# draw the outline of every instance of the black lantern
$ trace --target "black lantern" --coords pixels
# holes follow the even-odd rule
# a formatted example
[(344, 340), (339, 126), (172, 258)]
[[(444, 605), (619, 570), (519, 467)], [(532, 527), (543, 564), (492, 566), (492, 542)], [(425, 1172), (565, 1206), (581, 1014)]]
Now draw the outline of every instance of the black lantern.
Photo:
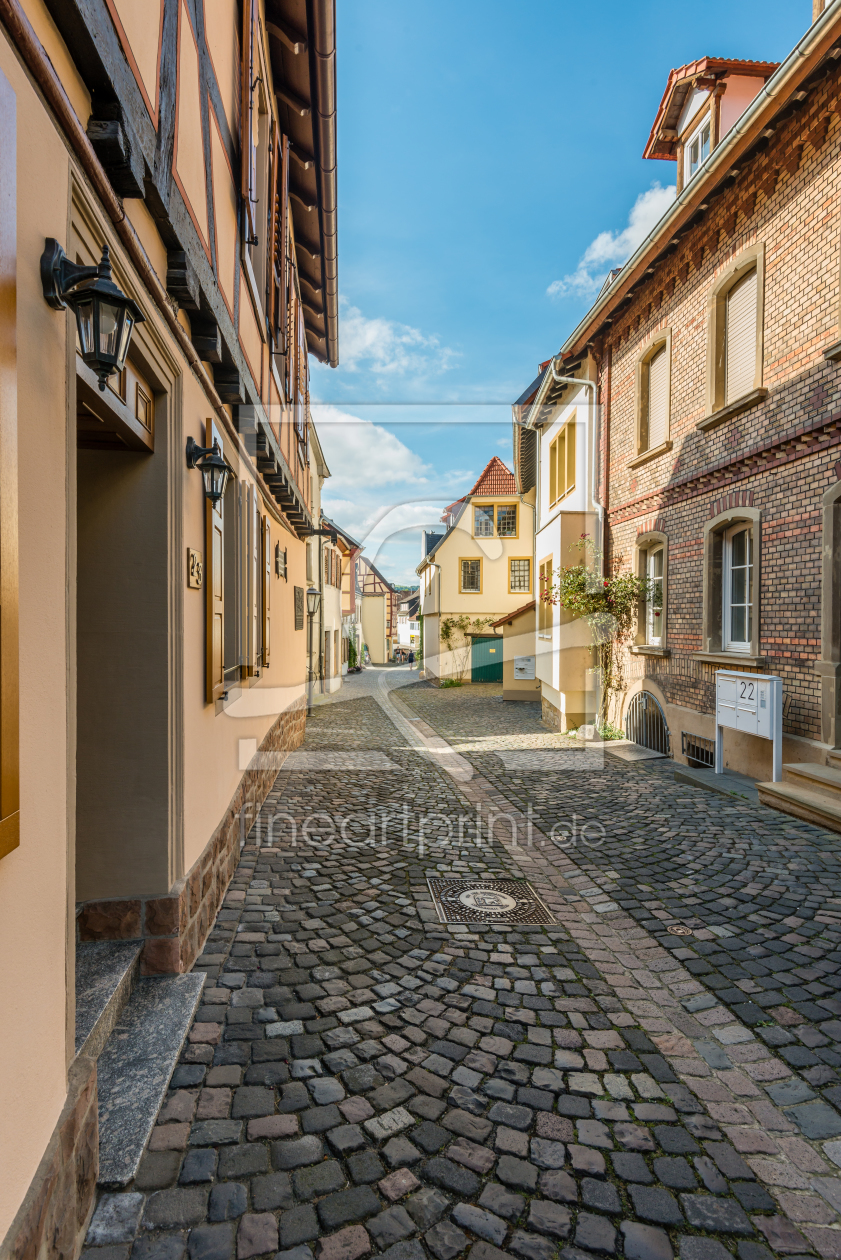
[(191, 436), (186, 445), (186, 456), (188, 469), (198, 467), (202, 473), (205, 496), (214, 508), (223, 497), (231, 469), (221, 453), (216, 438), (209, 448), (200, 448)]
[(307, 610), (310, 617), (314, 617), (318, 611), (321, 598), (320, 592), (316, 588), (311, 586), (307, 591), (306, 595), (307, 601)]
[(113, 283), (108, 246), (104, 246), (99, 266), (82, 266), (70, 262), (61, 246), (54, 238), (48, 238), (41, 259), (41, 276), (45, 300), (56, 310), (74, 309), (81, 353), (84, 362), (98, 375), (100, 391), (104, 391), (108, 377), (124, 368), (134, 325), (145, 320), (138, 306)]

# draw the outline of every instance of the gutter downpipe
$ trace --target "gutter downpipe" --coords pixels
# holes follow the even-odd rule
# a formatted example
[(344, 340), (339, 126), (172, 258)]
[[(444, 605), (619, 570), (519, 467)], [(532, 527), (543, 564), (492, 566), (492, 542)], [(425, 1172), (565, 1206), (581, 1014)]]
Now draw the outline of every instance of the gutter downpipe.
[(749, 130), (764, 107), (783, 96), (788, 82), (813, 52), (841, 12), (841, 0), (831, 0), (830, 4), (812, 25), (771, 78), (766, 83), (745, 111), (689, 182), (677, 196), (672, 206), (631, 256), (610, 288), (600, 298), (562, 346), (558, 357), (571, 354), (576, 343), (584, 334), (621, 285), (623, 276), (627, 277), (678, 215), (697, 195), (706, 178), (726, 164), (731, 151)]

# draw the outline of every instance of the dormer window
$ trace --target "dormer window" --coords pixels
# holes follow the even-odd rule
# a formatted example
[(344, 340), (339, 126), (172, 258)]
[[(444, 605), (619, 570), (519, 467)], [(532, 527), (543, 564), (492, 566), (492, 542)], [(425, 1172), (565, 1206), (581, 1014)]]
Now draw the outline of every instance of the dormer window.
[(685, 147), (686, 161), (686, 168), (685, 181), (689, 181), (708, 157), (710, 152), (711, 122), (709, 114), (708, 114), (686, 143)]

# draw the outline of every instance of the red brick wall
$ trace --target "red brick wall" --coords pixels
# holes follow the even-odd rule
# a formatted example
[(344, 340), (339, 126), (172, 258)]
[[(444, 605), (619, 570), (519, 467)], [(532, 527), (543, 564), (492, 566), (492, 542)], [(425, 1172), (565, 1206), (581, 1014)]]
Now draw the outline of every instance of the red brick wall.
[[(624, 568), (632, 563), (634, 541), (656, 515), (669, 539), (668, 608), (668, 658), (629, 658), (627, 679), (652, 676), (669, 701), (712, 713), (714, 665), (692, 660), (690, 654), (701, 649), (704, 524), (719, 500), (731, 494), (745, 495), (762, 514), (760, 652), (768, 659), (763, 671), (783, 676), (787, 733), (820, 739), (820, 687), (812, 665), (820, 656), (821, 496), (835, 481), (841, 431), (841, 366), (825, 362), (822, 350), (839, 339), (841, 123), (836, 112), (841, 72), (835, 69), (738, 175), (637, 292), (597, 348), (601, 356), (601, 401), (609, 416), (608, 512), (607, 551)], [(768, 398), (706, 434), (694, 428), (706, 411), (707, 299), (719, 275), (743, 249), (761, 242), (765, 245), (764, 380)], [(641, 347), (656, 330), (672, 329), (670, 451), (634, 470), (627, 465), (635, 456), (635, 369)]]

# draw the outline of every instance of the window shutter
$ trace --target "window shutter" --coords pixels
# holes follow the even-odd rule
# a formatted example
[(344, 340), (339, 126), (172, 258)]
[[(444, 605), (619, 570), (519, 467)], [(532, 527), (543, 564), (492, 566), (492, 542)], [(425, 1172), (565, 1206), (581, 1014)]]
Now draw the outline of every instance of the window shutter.
[(261, 544), (256, 488), (249, 485), (246, 489), (245, 507), (246, 513), (245, 548), (246, 552), (246, 579), (245, 583), (246, 605), (246, 671), (249, 676), (254, 675), (257, 666), (260, 649), (259, 593), (261, 588), (260, 575), (260, 560)]
[(726, 306), (725, 395), (725, 405), (737, 400), (753, 388), (756, 372), (756, 323), (757, 273), (755, 268), (727, 293)]
[(653, 449), (666, 442), (668, 406), (667, 386), (668, 380), (667, 348), (664, 344), (649, 361), (648, 370), (648, 449)]
[(565, 493), (568, 494), (575, 487), (576, 453), (576, 425), (573, 421), (566, 426), (565, 433), (566, 459), (566, 478)]
[[(206, 590), (206, 701), (211, 704), (225, 693), (224, 664), (224, 511), (222, 499), (215, 506), (206, 500), (205, 586)], [(222, 436), (215, 423), (208, 422), (204, 444), (212, 445), (214, 440), (218, 442), (220, 451), (224, 449)]]
[(253, 86), (256, 76), (256, 60), (257, 0), (243, 0), (243, 20), (242, 39), (240, 140), (241, 144), (241, 192), (244, 207), (246, 236), (251, 239), (255, 238), (256, 183), (256, 121), (253, 97)]
[(557, 439), (550, 445), (549, 462), (549, 501), (550, 505), (554, 503), (557, 497)]
[(271, 639), (270, 631), (271, 615), (271, 559), (272, 555), (271, 538), (271, 527), (268, 515), (263, 515), (263, 553), (262, 562), (263, 578), (263, 597), (262, 601), (263, 623), (262, 641), (263, 645), (263, 661), (264, 667), (269, 667)]

